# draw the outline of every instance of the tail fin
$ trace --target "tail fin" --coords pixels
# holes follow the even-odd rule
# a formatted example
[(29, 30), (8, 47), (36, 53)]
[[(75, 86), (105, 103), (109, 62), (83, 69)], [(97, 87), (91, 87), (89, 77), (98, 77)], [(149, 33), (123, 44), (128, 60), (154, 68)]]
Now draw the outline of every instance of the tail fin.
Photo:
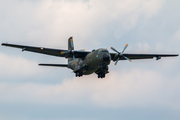
[[(74, 50), (73, 37), (70, 37), (68, 40), (68, 50)], [(68, 62), (72, 61), (74, 59), (72, 58), (68, 58)]]

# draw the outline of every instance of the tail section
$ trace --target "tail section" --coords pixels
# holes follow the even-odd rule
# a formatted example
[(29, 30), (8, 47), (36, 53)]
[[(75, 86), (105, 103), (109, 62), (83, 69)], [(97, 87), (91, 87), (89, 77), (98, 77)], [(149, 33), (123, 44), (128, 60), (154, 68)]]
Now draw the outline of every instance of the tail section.
[[(74, 50), (73, 37), (70, 37), (68, 40), (68, 50)], [(68, 62), (72, 61), (74, 59), (72, 58), (68, 58)]]

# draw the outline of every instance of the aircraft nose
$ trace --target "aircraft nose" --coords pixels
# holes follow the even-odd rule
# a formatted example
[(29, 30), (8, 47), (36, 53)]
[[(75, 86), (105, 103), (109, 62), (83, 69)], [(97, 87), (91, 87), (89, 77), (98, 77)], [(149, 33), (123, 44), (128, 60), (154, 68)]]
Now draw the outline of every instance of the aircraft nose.
[(110, 60), (110, 55), (106, 53), (103, 55), (103, 59), (105, 62), (109, 62)]

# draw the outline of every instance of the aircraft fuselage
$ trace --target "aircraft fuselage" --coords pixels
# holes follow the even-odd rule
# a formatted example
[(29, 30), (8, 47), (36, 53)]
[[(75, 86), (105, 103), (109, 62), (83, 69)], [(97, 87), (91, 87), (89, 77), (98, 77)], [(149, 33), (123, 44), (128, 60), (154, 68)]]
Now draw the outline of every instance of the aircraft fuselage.
[[(88, 53), (86, 57), (81, 59), (81, 58), (76, 59), (76, 62), (72, 61), (68, 63), (68, 68), (72, 69), (75, 73), (82, 72), (83, 75), (88, 75), (93, 73), (96, 72), (108, 73), (108, 65), (110, 64), (111, 58), (110, 54), (107, 49), (101, 48), (100, 49), (94, 50), (90, 53), (89, 54)], [(107, 69), (104, 69), (105, 68)]]

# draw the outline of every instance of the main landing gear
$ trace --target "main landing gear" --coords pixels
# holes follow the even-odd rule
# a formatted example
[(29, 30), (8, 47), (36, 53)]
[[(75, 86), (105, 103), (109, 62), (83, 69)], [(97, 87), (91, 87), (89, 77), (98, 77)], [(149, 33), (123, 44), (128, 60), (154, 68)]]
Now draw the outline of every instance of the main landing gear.
[(101, 64), (99, 69), (95, 72), (98, 76), (98, 78), (105, 78), (105, 74), (108, 73), (108, 66), (105, 64)]
[(83, 76), (83, 72), (81, 71), (75, 73), (76, 77), (80, 77)]
[(102, 72), (98, 73), (98, 78), (105, 78), (105, 73), (100, 73)]

